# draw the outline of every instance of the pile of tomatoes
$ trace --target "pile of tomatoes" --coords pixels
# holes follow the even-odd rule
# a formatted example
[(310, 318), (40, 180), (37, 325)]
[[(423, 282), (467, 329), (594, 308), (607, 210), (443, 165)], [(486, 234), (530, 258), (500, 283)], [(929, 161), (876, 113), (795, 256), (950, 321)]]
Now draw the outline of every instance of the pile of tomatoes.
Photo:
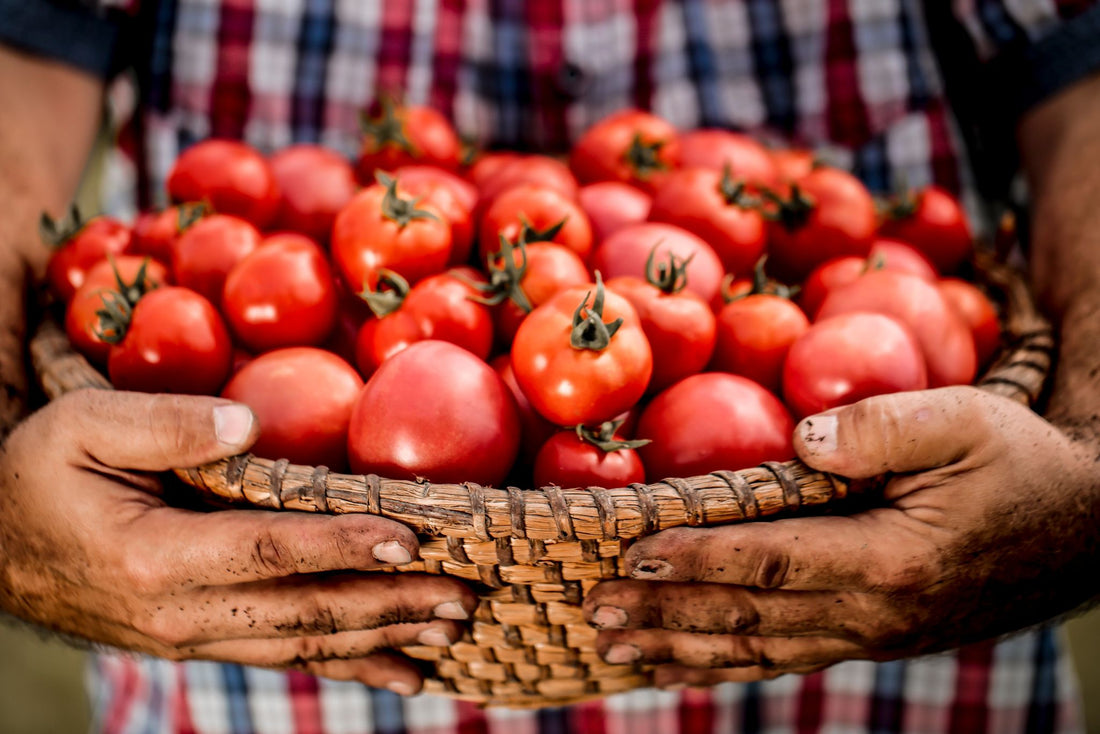
[(619, 486), (791, 458), (793, 425), (797, 418), (876, 394), (970, 382), (998, 345), (995, 304), (957, 273), (973, 246), (965, 214), (953, 196), (935, 186), (877, 201), (856, 178), (797, 149), (769, 150), (745, 135), (723, 130), (678, 131), (658, 116), (635, 110), (619, 112), (590, 127), (566, 158), (491, 151), (470, 158), (447, 120), (427, 107), (385, 105), (363, 119), (364, 141), (356, 162), (316, 145), (296, 145), (266, 157), (242, 143), (209, 139), (183, 151), (166, 184), (173, 207), (142, 213), (131, 225), (106, 217), (60, 223), (44, 219), (44, 233), (57, 244), (47, 271), (52, 292), (66, 304), (66, 330), (73, 344), (120, 389), (219, 395), (251, 405), (261, 424), (257, 455), (397, 478), (573, 486)]

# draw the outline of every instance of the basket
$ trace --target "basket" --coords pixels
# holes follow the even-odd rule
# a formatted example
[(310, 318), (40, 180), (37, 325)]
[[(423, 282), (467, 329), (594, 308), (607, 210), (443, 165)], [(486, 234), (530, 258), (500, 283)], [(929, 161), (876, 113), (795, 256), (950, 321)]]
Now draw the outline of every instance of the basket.
[[(481, 598), (468, 633), (449, 647), (414, 646), (402, 649), (408, 656), (427, 662), (426, 691), (490, 705), (533, 707), (567, 704), (651, 685), (651, 671), (643, 665), (608, 665), (595, 652), (596, 631), (585, 622), (580, 606), (587, 592), (601, 580), (624, 576), (621, 555), (627, 541), (675, 526), (705, 526), (840, 509), (850, 487), (847, 479), (817, 472), (796, 461), (618, 488), (493, 488), (471, 484), (438, 484), (331, 473), (324, 467), (299, 466), (245, 454), (203, 466), (176, 470), (176, 475), (206, 498), (220, 503), (283, 510), (335, 513), (371, 513), (406, 523), (421, 536), (421, 560), (395, 570), (447, 574), (471, 581)], [(1040, 398), (1050, 372), (1054, 341), (1050, 324), (1039, 314), (1020, 275), (1003, 265), (979, 260), (974, 272), (1002, 302), (1002, 353), (978, 384), (984, 389), (1032, 406)], [(110, 383), (72, 348), (59, 324), (48, 317), (40, 324), (31, 342), (32, 363), (48, 398), (83, 387), (111, 389)]]

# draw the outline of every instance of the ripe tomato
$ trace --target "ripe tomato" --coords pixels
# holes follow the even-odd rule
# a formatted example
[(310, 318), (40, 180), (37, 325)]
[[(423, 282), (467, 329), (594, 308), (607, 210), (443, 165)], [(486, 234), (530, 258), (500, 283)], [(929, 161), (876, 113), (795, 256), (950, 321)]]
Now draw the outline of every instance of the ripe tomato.
[(612, 181), (589, 184), (580, 188), (578, 198), (582, 208), (588, 216), (593, 230), (594, 242), (599, 243), (624, 226), (645, 221), (649, 215), (652, 199), (648, 194), (628, 184)]
[(716, 343), (709, 369), (746, 376), (776, 394), (780, 392), (783, 368), (789, 348), (810, 326), (809, 320), (800, 308), (787, 298), (764, 293), (754, 293), (728, 303), (717, 315)]
[(850, 255), (866, 257), (871, 247), (876, 228), (876, 214), (874, 200), (862, 183), (851, 174), (831, 167), (818, 167), (791, 186), (790, 195), (782, 199), (770, 215), (773, 219), (769, 228), (769, 265), (781, 279), (793, 282), (802, 280), (819, 264), (835, 257)]
[(780, 184), (787, 184), (799, 181), (810, 173), (815, 168), (815, 156), (812, 151), (801, 149), (780, 148), (770, 151), (771, 157), (776, 170)]
[(483, 212), (499, 194), (522, 184), (535, 184), (555, 190), (570, 200), (577, 200), (579, 185), (568, 165), (554, 158), (542, 155), (524, 155), (510, 158), (500, 163), (494, 175), (479, 184), (479, 200), (478, 211)]
[(881, 269), (902, 271), (911, 273), (931, 282), (939, 280), (939, 275), (932, 263), (924, 255), (914, 248), (900, 241), (880, 237), (875, 239), (869, 252), (867, 260), (868, 269)]
[(305, 235), (322, 244), (328, 242), (336, 215), (356, 193), (358, 186), (351, 163), (336, 152), (317, 144), (295, 144), (277, 152), (270, 158), (270, 165), (280, 192), (280, 203), (270, 229), (295, 232)]
[(412, 283), (442, 271), (448, 262), (452, 243), (450, 226), (442, 213), (429, 204), (419, 203), (405, 194), (396, 179), (382, 177), (381, 181), (361, 191), (337, 214), (331, 242), (332, 257), (346, 284), (357, 293), (375, 287), (379, 270), (384, 268), (397, 273)]
[(637, 315), (628, 301), (615, 293), (606, 292), (598, 277), (595, 288), (571, 288), (561, 292), (529, 314), (518, 329), (512, 348), (512, 363), (517, 382), (539, 413), (559, 426), (592, 425), (608, 420), (629, 409), (644, 393), (652, 373), (652, 353)]
[(953, 273), (972, 251), (973, 241), (970, 225), (965, 211), (957, 199), (944, 189), (933, 185), (914, 193), (904, 194), (893, 202), (881, 229), (882, 234), (909, 244), (926, 256), (940, 272), (946, 274)]
[(475, 208), (479, 198), (477, 186), (451, 171), (432, 165), (413, 164), (400, 167), (393, 172), (394, 177), (398, 178), (411, 192), (417, 192), (420, 185), (430, 188), (429, 184), (440, 184), (450, 189), (462, 207), (471, 213)]
[(111, 347), (108, 359), (108, 373), (111, 381), (117, 389), (188, 394), (217, 394), (228, 376), (232, 365), (233, 349), (229, 332), (221, 316), (208, 300), (190, 289), (176, 286), (166, 286), (154, 290), (143, 296), (134, 307), (121, 341)]
[(83, 222), (74, 208), (69, 222), (56, 223), (51, 220), (43, 219), (43, 235), (49, 234), (56, 249), (52, 252), (47, 264), (46, 277), (53, 293), (67, 303), (83, 283), (89, 270), (110, 255), (118, 255), (128, 250), (131, 240), (131, 230), (124, 223), (109, 217), (99, 216)]
[(748, 206), (744, 197), (744, 186), (736, 183), (725, 173), (709, 169), (695, 168), (676, 171), (669, 174), (655, 193), (649, 217), (649, 221), (673, 224), (697, 235), (713, 248), (726, 272), (742, 275), (751, 273), (753, 266), (764, 252), (767, 239), (767, 224), (759, 211)]
[(590, 254), (593, 244), (593, 233), (587, 216), (577, 203), (552, 189), (533, 184), (521, 184), (499, 194), (492, 202), (481, 219), (479, 233), (479, 251), (482, 263), (500, 250), (500, 236), (515, 244), (522, 238), (526, 244), (552, 242), (572, 250), (583, 260)]
[(948, 277), (939, 281), (939, 289), (949, 303), (968, 325), (974, 339), (978, 366), (986, 366), (997, 352), (1001, 342), (1000, 322), (996, 308), (985, 293), (974, 284), (958, 278)]
[(867, 257), (849, 256), (831, 259), (814, 268), (803, 283), (798, 300), (803, 309), (811, 318), (815, 317), (820, 305), (831, 290), (852, 282), (870, 270), (891, 270), (911, 273), (931, 282), (938, 282), (938, 277), (933, 267), (925, 257), (909, 246), (892, 240), (879, 238), (875, 240)]
[[(470, 195), (476, 197), (476, 192), (461, 191), (451, 179), (466, 187), (471, 186), (453, 174), (431, 166), (405, 166), (400, 169), (397, 175), (403, 192), (410, 196), (436, 208), (448, 223), (451, 235), (451, 247), (448, 264), (453, 266), (468, 264), (475, 236), (474, 204), (467, 204)], [(404, 171), (412, 171), (411, 176)], [(446, 179), (441, 176), (451, 177)]]
[(775, 187), (779, 182), (779, 172), (772, 156), (765, 147), (747, 135), (722, 129), (698, 129), (679, 134), (681, 163), (682, 168), (706, 168), (721, 172), (728, 166), (732, 177), (737, 180), (746, 182), (751, 187)]
[(783, 372), (783, 393), (786, 403), (799, 418), (876, 395), (927, 388), (928, 384), (924, 358), (916, 338), (910, 330), (899, 321), (884, 314), (857, 311), (824, 318), (814, 324), (790, 347)]
[(794, 456), (792, 441), (794, 422), (786, 407), (771, 393), (757, 383), (744, 377), (722, 373), (703, 373), (686, 378), (658, 395), (644, 410), (639, 421), (637, 434), (652, 441), (639, 449), (649, 482), (668, 477), (689, 477), (719, 470), (736, 470), (753, 466), (765, 461), (783, 461)]
[(176, 242), (180, 234), (200, 218), (212, 213), (205, 203), (187, 203), (179, 205), (170, 206), (160, 211), (144, 211), (137, 216), (132, 227), (132, 239), (126, 253), (137, 255), (146, 255), (170, 267)]
[(357, 179), (365, 186), (373, 184), (377, 170), (391, 172), (404, 165), (417, 164), (432, 165), (457, 171), (461, 155), (461, 143), (454, 128), (444, 115), (430, 107), (418, 105), (399, 106), (388, 100), (382, 100), (379, 114), (375, 116), (364, 115), (361, 122), (363, 134), (362, 143), (356, 166)]
[(929, 388), (972, 383), (976, 372), (976, 356), (974, 342), (966, 323), (951, 307), (936, 285), (912, 274), (896, 271), (879, 270), (866, 273), (854, 282), (831, 291), (818, 311), (818, 319), (855, 311), (869, 311), (893, 316), (913, 332), (926, 360)]
[(190, 146), (178, 157), (166, 180), (169, 197), (176, 203), (208, 201), (217, 213), (238, 216), (260, 229), (267, 227), (275, 216), (280, 203), (280, 194), (277, 181), (269, 163), (258, 151), (241, 142), (226, 140), (206, 140)]
[(600, 181), (619, 181), (635, 185), (647, 191), (653, 191), (666, 173), (679, 165), (680, 159), (678, 133), (671, 123), (653, 114), (639, 110), (627, 109), (610, 115), (597, 122), (585, 131), (576, 142), (570, 154), (570, 167), (580, 182), (585, 184)]
[(713, 249), (701, 238), (677, 226), (661, 223), (648, 222), (623, 227), (598, 246), (593, 253), (590, 264), (593, 271), (600, 271), (605, 278), (610, 278), (629, 275), (645, 279), (646, 265), (655, 246), (660, 245), (653, 257), (658, 261), (667, 260), (670, 254), (687, 263), (687, 288), (709, 303), (718, 291), (724, 274), (722, 263)]
[(423, 478), (440, 483), (469, 481), (487, 485), (498, 485), (508, 473), (518, 452), (520, 424), (510, 391), (493, 369), (465, 349), (445, 342), (431, 340), (415, 343), (382, 364), (363, 388), (353, 410), (349, 432), (349, 458), (353, 472), (408, 479)]
[(282, 233), (267, 237), (262, 245), (237, 263), (227, 275), (221, 300), (222, 310), (237, 340), (250, 351), (257, 353), (290, 346), (316, 346), (324, 343), (334, 328), (338, 307), (333, 274), (324, 253), (314, 241), (302, 234)]
[(314, 347), (291, 347), (272, 351), (252, 359), (233, 375), (222, 391), (222, 397), (249, 405), (257, 417), (262, 432), (250, 451), (258, 456), (275, 460), (284, 459), (296, 464), (325, 466), (335, 471), (346, 471), (348, 432), (352, 409), (363, 386), (363, 381), (353, 367), (334, 354)]
[(234, 216), (215, 214), (199, 220), (180, 235), (173, 250), (172, 271), (175, 282), (199, 293), (216, 305), (220, 306), (225, 280), (232, 268), (261, 245), (262, 236), (255, 226), (245, 220)]
[(549, 437), (556, 433), (559, 429), (536, 411), (516, 381), (509, 354), (500, 354), (489, 363), (508, 388), (515, 402), (521, 429), (521, 441), (516, 464), (513, 469), (523, 468), (529, 471), (534, 462), (539, 450)]
[(507, 164), (524, 157), (522, 154), (512, 151), (505, 151), (489, 151), (479, 153), (476, 158), (465, 172), (466, 179), (479, 191), (500, 173)]
[(554, 485), (567, 488), (580, 487), (616, 488), (645, 482), (645, 469), (635, 449), (646, 442), (630, 442), (615, 433), (617, 422), (606, 422), (597, 430), (583, 429), (560, 431), (551, 436), (539, 450), (534, 466), (534, 484), (538, 487)]

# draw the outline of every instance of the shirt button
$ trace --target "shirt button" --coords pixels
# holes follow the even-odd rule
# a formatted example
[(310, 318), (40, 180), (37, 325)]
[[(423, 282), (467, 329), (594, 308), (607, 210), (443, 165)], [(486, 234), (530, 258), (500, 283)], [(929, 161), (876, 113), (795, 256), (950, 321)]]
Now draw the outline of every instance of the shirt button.
[(591, 79), (582, 67), (572, 62), (564, 62), (559, 70), (557, 82), (558, 90), (568, 97), (577, 98), (585, 95), (591, 86)]

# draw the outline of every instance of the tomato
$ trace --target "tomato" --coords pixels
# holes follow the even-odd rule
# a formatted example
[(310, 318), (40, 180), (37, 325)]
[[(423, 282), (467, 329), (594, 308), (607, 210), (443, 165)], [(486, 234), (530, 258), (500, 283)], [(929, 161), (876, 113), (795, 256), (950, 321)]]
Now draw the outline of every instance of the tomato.
[(499, 194), (522, 184), (534, 184), (555, 190), (569, 200), (577, 200), (579, 185), (568, 165), (554, 158), (541, 155), (522, 155), (501, 162), (496, 173), (479, 185), (479, 200), (478, 211), (483, 212)]
[(669, 174), (655, 193), (649, 217), (649, 221), (673, 224), (697, 235), (713, 248), (726, 272), (742, 275), (751, 273), (754, 265), (764, 252), (767, 240), (766, 222), (760, 212), (748, 205), (744, 195), (744, 186), (736, 183), (725, 173), (709, 169), (696, 168), (676, 171)]
[(680, 160), (678, 133), (671, 123), (653, 114), (639, 110), (627, 109), (605, 117), (586, 130), (575, 143), (570, 154), (569, 165), (579, 181), (585, 184), (600, 181), (618, 181), (635, 185), (647, 191), (653, 191), (667, 172), (677, 167)]
[(493, 179), (497, 177), (507, 164), (525, 157), (521, 154), (513, 151), (490, 151), (480, 153), (469, 167), (465, 173), (466, 179), (479, 191)]
[(818, 312), (817, 319), (825, 319), (833, 315), (855, 311), (869, 311), (893, 316), (912, 331), (925, 357), (929, 387), (972, 383), (976, 373), (976, 356), (974, 342), (966, 323), (951, 307), (936, 285), (912, 274), (895, 271), (880, 270), (867, 272), (855, 281), (830, 292)]
[(815, 166), (815, 156), (812, 150), (781, 148), (770, 151), (773, 164), (777, 172), (779, 182), (787, 184), (799, 181), (813, 171)]
[(336, 215), (356, 193), (358, 186), (352, 166), (343, 156), (323, 146), (303, 143), (290, 146), (275, 153), (270, 159), (270, 165), (280, 192), (280, 203), (270, 229), (291, 231), (306, 235), (322, 245), (328, 242)]
[(938, 281), (938, 276), (929, 261), (917, 251), (907, 245), (891, 240), (879, 238), (875, 240), (867, 257), (848, 256), (830, 259), (814, 268), (803, 283), (798, 301), (807, 314), (814, 317), (828, 293), (834, 289), (854, 281), (866, 272), (873, 270), (890, 270), (907, 272), (932, 282)]
[(789, 348), (810, 326), (809, 320), (800, 308), (787, 298), (765, 293), (754, 293), (726, 304), (717, 316), (716, 343), (709, 369), (745, 376), (759, 383), (773, 393), (780, 393), (783, 367)]
[(592, 226), (595, 243), (601, 242), (617, 230), (627, 225), (645, 221), (649, 215), (652, 199), (648, 194), (628, 184), (613, 181), (591, 183), (579, 189), (578, 199)]
[(924, 357), (914, 334), (899, 321), (885, 314), (857, 311), (824, 318), (814, 324), (790, 347), (783, 372), (783, 395), (794, 414), (800, 418), (876, 395), (927, 388), (928, 383)]
[(412, 314), (402, 311), (397, 311), (384, 317), (368, 319), (361, 324), (355, 343), (355, 363), (361, 374), (368, 378), (387, 360), (413, 344), (425, 339), (420, 325)]
[(520, 427), (515, 405), (509, 390), (491, 367), (465, 349), (445, 342), (430, 340), (415, 343), (382, 364), (367, 382), (353, 408), (349, 434), (349, 458), (353, 472), (405, 479), (423, 478), (438, 483), (470, 481), (486, 485), (498, 485), (508, 473), (518, 452)]
[(517, 331), (512, 349), (512, 364), (518, 384), (539, 413), (559, 426), (592, 425), (608, 420), (629, 409), (644, 394), (652, 372), (652, 353), (636, 312), (627, 300), (605, 289), (597, 276), (596, 288), (571, 288), (561, 292), (529, 314)]
[(418, 105), (396, 106), (389, 100), (382, 100), (379, 114), (375, 116), (364, 115), (361, 121), (363, 135), (361, 148), (356, 164), (356, 176), (365, 187), (373, 184), (376, 170), (391, 172), (404, 165), (417, 164), (432, 165), (456, 171), (460, 162), (462, 146), (455, 129), (444, 115), (429, 107)]
[(175, 203), (208, 201), (216, 213), (238, 216), (262, 230), (271, 223), (279, 207), (280, 195), (277, 181), (269, 163), (258, 151), (243, 143), (236, 141), (211, 139), (199, 142), (186, 149), (177, 159), (167, 178), (167, 192)]
[(405, 194), (433, 207), (440, 213), (449, 225), (451, 237), (451, 247), (447, 265), (464, 265), (469, 261), (475, 236), (475, 224), (472, 206), (466, 205), (466, 193), (460, 193), (453, 183), (435, 176), (422, 173), (422, 171), (434, 171), (451, 177), (465, 186), (470, 186), (455, 176), (437, 168), (426, 166), (405, 166), (398, 171), (414, 171), (410, 180), (404, 173), (398, 174), (401, 188)]
[(684, 262), (671, 258), (664, 264), (651, 263), (645, 280), (630, 276), (617, 277), (607, 281), (607, 289), (622, 296), (631, 303), (637, 313), (653, 355), (653, 370), (647, 390), (652, 393), (659, 391), (685, 377), (702, 371), (710, 360), (715, 344), (715, 318), (707, 303), (689, 290), (685, 290)]
[(522, 238), (526, 244), (552, 242), (570, 249), (585, 260), (593, 248), (593, 234), (588, 217), (577, 203), (554, 190), (533, 184), (521, 184), (499, 194), (492, 202), (481, 219), (479, 233), (479, 251), (482, 262), (500, 250), (500, 236), (515, 244)]
[(911, 246), (899, 241), (880, 237), (875, 239), (867, 256), (867, 269), (882, 269), (908, 272), (931, 282), (939, 280), (939, 275), (932, 263), (920, 252)]
[(199, 220), (180, 235), (173, 250), (172, 271), (175, 282), (199, 293), (216, 305), (220, 305), (226, 277), (235, 265), (249, 255), (261, 245), (262, 236), (256, 228), (246, 220), (234, 216), (215, 214)]
[(513, 468), (530, 468), (534, 462), (539, 450), (549, 437), (560, 429), (536, 411), (516, 381), (509, 354), (500, 354), (489, 363), (508, 388), (515, 402), (521, 429), (521, 439), (517, 463)]
[(408, 190), (415, 193), (422, 185), (426, 190), (436, 183), (451, 190), (460, 205), (469, 212), (473, 212), (477, 204), (479, 196), (477, 186), (451, 171), (436, 166), (413, 164), (402, 166), (393, 172), (394, 177), (398, 178)]
[(122, 339), (110, 349), (108, 360), (108, 374), (115, 388), (125, 390), (216, 395), (228, 376), (232, 365), (233, 349), (228, 329), (214, 306), (201, 295), (187, 288), (166, 285), (143, 296), (134, 308)]
[(779, 182), (779, 172), (772, 156), (765, 147), (747, 135), (722, 129), (698, 129), (679, 134), (681, 164), (682, 168), (706, 168), (721, 172), (728, 166), (732, 178), (744, 182), (753, 187), (775, 187)]
[(999, 318), (996, 308), (987, 295), (974, 284), (958, 278), (948, 277), (939, 281), (939, 289), (949, 303), (968, 325), (974, 340), (978, 366), (986, 366), (997, 352), (1001, 344), (1001, 331)]
[(659, 261), (667, 259), (670, 254), (687, 263), (687, 288), (709, 303), (718, 291), (724, 274), (722, 263), (713, 249), (701, 238), (677, 226), (661, 223), (648, 222), (623, 227), (598, 246), (593, 253), (590, 262), (592, 270), (601, 272), (605, 278), (610, 278), (629, 275), (645, 279), (646, 265), (655, 245), (660, 245), (654, 256)]
[(140, 213), (135, 219), (132, 229), (132, 239), (126, 253), (137, 255), (146, 255), (170, 267), (176, 242), (180, 234), (199, 219), (212, 213), (205, 203), (187, 203), (168, 207), (160, 211), (148, 211)]
[(534, 482), (537, 487), (554, 485), (562, 487), (593, 487), (614, 488), (645, 482), (645, 469), (635, 449), (638, 445), (646, 443), (625, 441), (615, 433), (616, 422), (607, 422), (595, 431), (580, 427), (576, 430), (559, 431), (550, 437), (539, 450), (534, 466)]
[(871, 247), (876, 228), (876, 211), (873, 199), (862, 183), (849, 173), (830, 167), (818, 167), (792, 185), (790, 195), (783, 198), (773, 212), (769, 235), (769, 266), (784, 280), (801, 281), (818, 265), (832, 258), (848, 255), (866, 257)]
[(765, 461), (781, 461), (793, 458), (792, 436), (795, 423), (786, 407), (771, 393), (757, 383), (742, 376), (720, 373), (704, 373), (688, 377), (656, 396), (644, 410), (639, 420), (637, 435), (652, 441), (638, 450), (650, 482), (667, 477), (689, 477), (719, 470), (737, 470), (757, 465)]
[(311, 347), (291, 347), (271, 351), (250, 361), (237, 371), (222, 390), (222, 397), (248, 405), (257, 417), (262, 432), (250, 451), (256, 455), (274, 460), (285, 459), (295, 464), (324, 466), (338, 472), (346, 470), (348, 433), (352, 410), (364, 383), (352, 366), (331, 352)]
[(940, 273), (953, 273), (972, 251), (973, 241), (970, 225), (965, 211), (959, 201), (947, 191), (932, 184), (916, 192), (904, 194), (892, 203), (881, 229), (883, 235), (909, 244), (929, 258)]
[(452, 245), (450, 224), (438, 209), (426, 203), (419, 203), (404, 193), (397, 180), (382, 176), (379, 182), (359, 192), (338, 215), (335, 221), (331, 243), (332, 257), (346, 284), (357, 292), (375, 287), (379, 270), (384, 268), (397, 273), (412, 283), (442, 271), (448, 262)]
[(261, 246), (236, 264), (226, 277), (221, 302), (222, 308), (233, 333), (241, 344), (251, 351), (258, 353), (289, 346), (316, 346), (324, 343), (334, 328), (338, 307), (333, 275), (325, 254), (313, 240), (301, 234), (283, 233), (267, 237)]
[(101, 262), (89, 270), (84, 281), (66, 307), (65, 326), (67, 336), (75, 348), (96, 366), (106, 366), (114, 329), (107, 323), (106, 334), (101, 329), (101, 311), (115, 305), (123, 310), (134, 305), (145, 293), (170, 282), (168, 272), (163, 264), (144, 257), (121, 255)]
[(52, 292), (62, 300), (68, 302), (83, 283), (89, 270), (110, 255), (118, 255), (128, 250), (131, 240), (131, 229), (118, 220), (103, 216), (94, 217), (86, 222), (82, 221), (74, 206), (69, 222), (55, 222), (44, 216), (42, 226), (44, 237), (48, 235), (56, 249), (52, 252), (47, 264), (46, 277)]

